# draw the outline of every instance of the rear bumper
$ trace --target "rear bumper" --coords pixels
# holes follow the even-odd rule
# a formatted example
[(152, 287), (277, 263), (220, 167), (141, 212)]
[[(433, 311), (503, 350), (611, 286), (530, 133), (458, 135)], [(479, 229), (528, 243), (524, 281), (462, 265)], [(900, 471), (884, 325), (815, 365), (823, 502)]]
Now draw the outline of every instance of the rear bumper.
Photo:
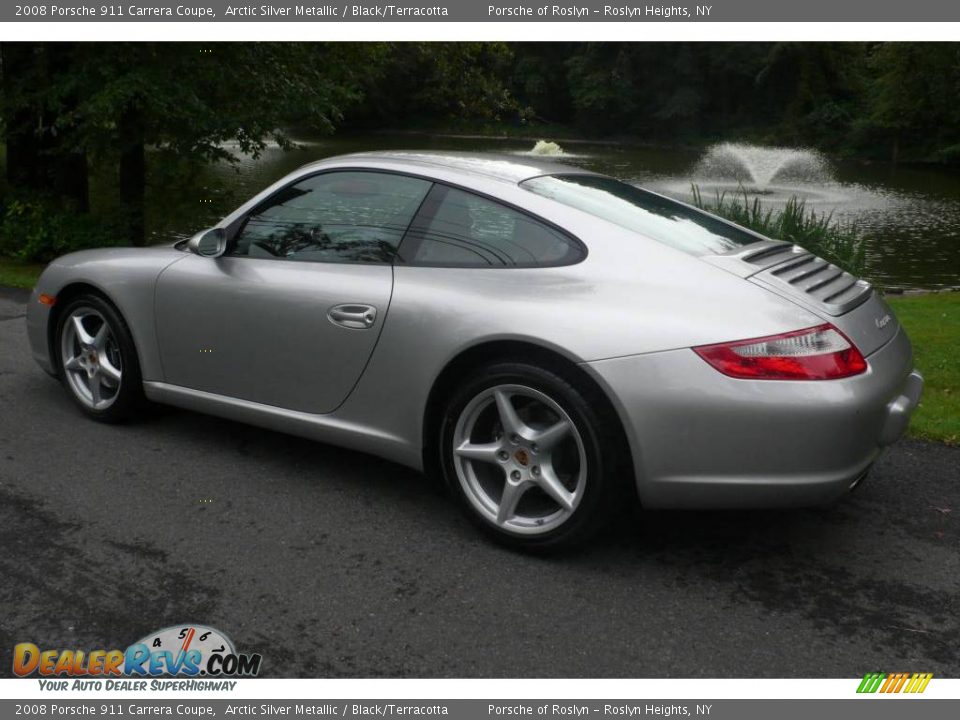
[(722, 375), (688, 349), (605, 360), (584, 365), (604, 387), (619, 411), (630, 441), (639, 496), (644, 506), (667, 508), (728, 508), (811, 506), (837, 499), (856, 484), (884, 448), (902, 436), (921, 395), (923, 379), (912, 367), (912, 349), (904, 332), (900, 331), (885, 345), (868, 357), (868, 371), (855, 377), (829, 381), (742, 381)]
[(897, 395), (886, 406), (886, 419), (878, 442), (882, 447), (890, 445), (897, 441), (905, 432), (909, 424), (910, 417), (918, 405), (923, 389), (923, 377), (917, 370), (911, 370)]

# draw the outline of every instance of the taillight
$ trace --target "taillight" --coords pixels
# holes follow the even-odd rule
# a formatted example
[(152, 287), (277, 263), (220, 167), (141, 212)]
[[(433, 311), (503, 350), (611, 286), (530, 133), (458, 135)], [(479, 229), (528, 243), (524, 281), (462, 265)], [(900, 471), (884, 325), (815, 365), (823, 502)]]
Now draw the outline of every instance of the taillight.
[(692, 348), (696, 353), (721, 373), (736, 378), (794, 380), (819, 380), (843, 378), (865, 372), (867, 365), (866, 360), (850, 340), (832, 325), (826, 324), (817, 327), (771, 336)]

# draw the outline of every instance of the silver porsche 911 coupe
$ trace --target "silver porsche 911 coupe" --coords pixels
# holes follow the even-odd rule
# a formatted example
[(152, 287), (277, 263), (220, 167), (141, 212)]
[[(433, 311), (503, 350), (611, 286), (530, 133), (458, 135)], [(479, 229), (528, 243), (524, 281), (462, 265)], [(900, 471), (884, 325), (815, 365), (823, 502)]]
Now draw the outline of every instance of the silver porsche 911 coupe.
[(869, 284), (792, 244), (773, 241), (686, 205), (599, 174), (538, 160), (477, 154), (393, 152), (339, 156), (303, 167), (272, 185), (210, 229), (173, 246), (82, 251), (58, 259), (45, 270), (31, 298), (27, 321), (33, 353), (44, 370), (59, 377), (84, 414), (101, 421), (125, 420), (149, 399), (369, 452), (443, 477), (470, 516), (497, 539), (526, 548), (553, 548), (581, 541), (630, 497), (650, 508), (770, 507), (817, 504), (838, 498), (861, 481), (882, 450), (902, 434), (921, 393), (923, 378), (913, 369), (911, 344), (891, 311)]

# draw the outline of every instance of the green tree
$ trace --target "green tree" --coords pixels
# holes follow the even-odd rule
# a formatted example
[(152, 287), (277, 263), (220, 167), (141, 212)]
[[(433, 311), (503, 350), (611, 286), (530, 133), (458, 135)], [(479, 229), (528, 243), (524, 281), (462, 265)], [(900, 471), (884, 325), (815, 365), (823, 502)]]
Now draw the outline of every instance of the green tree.
[(824, 149), (835, 149), (849, 143), (848, 133), (854, 119), (861, 110), (865, 76), (866, 46), (861, 43), (834, 43), (782, 42), (771, 46), (757, 74), (757, 86), (767, 106), (776, 110), (772, 115), (774, 133), (780, 141), (796, 144), (814, 144)]
[(570, 121), (573, 110), (565, 62), (576, 53), (581, 44), (565, 42), (561, 43), (521, 43), (513, 47), (514, 62), (509, 72), (510, 89), (528, 115), (534, 115), (536, 119), (562, 124)]
[(2, 71), (0, 109), (6, 144), (6, 179), (9, 185), (31, 192), (52, 195), (76, 211), (85, 212), (88, 208), (87, 159), (82, 149), (64, 142), (60, 134), (64, 126), (59, 119), (64, 111), (75, 110), (78, 100), (74, 87), (62, 86), (54, 93), (44, 91), (56, 83), (70, 65), (70, 50), (65, 44), (53, 44), (47, 47), (24, 43), (0, 43), (0, 67)]
[(867, 112), (858, 125), (867, 139), (886, 144), (892, 159), (896, 161), (905, 147), (915, 158), (960, 161), (960, 43), (882, 43), (873, 48), (869, 58), (873, 76), (867, 103)]
[(362, 125), (391, 128), (415, 125), (422, 128), (450, 127), (464, 121), (481, 121), (500, 122), (508, 120), (516, 113), (517, 107), (508, 87), (508, 76), (513, 54), (504, 42), (415, 43), (391, 43), (383, 50), (381, 72), (370, 74), (362, 86), (366, 100), (350, 117)]
[[(769, 45), (734, 43), (572, 43), (563, 64), (553, 64), (554, 76), (564, 76), (572, 110), (569, 118), (580, 130), (594, 134), (638, 135), (647, 140), (681, 140), (696, 141), (718, 136), (729, 130), (739, 131), (757, 124), (759, 105), (755, 81), (760, 65)], [(524, 52), (533, 53), (540, 62), (528, 60), (523, 67), (534, 67), (543, 72), (547, 57), (540, 48), (524, 48)]]
[[(137, 243), (144, 241), (144, 201), (147, 173), (147, 150), (192, 162), (235, 159), (222, 143), (236, 140), (243, 152), (257, 155), (271, 139), (286, 147), (291, 143), (283, 128), (293, 121), (320, 132), (332, 132), (342, 118), (344, 109), (361, 98), (361, 73), (369, 72), (383, 54), (378, 44), (217, 43), (70, 43), (27, 46), (17, 74), (4, 70), (7, 148), (33, 138), (47, 156), (57, 159), (57, 172), (63, 167), (62, 160), (70, 154), (116, 162), (118, 192), (129, 239)], [(4, 59), (22, 50), (4, 46)], [(44, 122), (34, 122), (40, 113)], [(15, 169), (23, 164), (16, 158)]]

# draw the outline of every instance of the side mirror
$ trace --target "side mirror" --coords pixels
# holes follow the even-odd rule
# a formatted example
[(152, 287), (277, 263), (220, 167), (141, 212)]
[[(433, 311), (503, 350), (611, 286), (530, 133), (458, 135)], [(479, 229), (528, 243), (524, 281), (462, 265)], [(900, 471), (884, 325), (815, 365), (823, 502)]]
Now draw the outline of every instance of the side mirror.
[(200, 256), (213, 258), (220, 257), (226, 251), (226, 232), (221, 228), (213, 228), (208, 230), (198, 233), (190, 239), (187, 246), (190, 251)]

